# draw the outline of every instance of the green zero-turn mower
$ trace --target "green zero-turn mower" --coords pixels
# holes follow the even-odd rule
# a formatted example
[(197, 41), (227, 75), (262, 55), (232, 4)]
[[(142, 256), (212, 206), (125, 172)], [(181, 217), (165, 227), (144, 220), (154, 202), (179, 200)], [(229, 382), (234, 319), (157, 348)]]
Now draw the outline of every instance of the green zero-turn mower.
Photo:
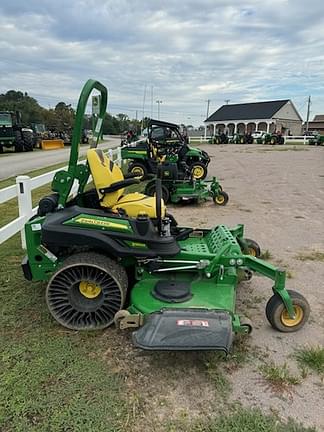
[[(134, 178), (123, 178), (120, 170), (96, 147), (87, 151), (88, 165), (82, 165), (77, 162), (82, 123), (87, 101), (94, 88), (101, 92), (101, 105), (94, 136), (99, 138), (107, 101), (107, 89), (97, 81), (89, 80), (82, 90), (78, 104), (68, 169), (55, 174), (52, 185), (54, 194), (41, 209), (40, 215), (33, 218), (26, 224), (27, 255), (21, 264), (27, 280), (47, 282), (46, 301), (50, 312), (57, 322), (70, 329), (81, 330), (103, 329), (114, 323), (121, 329), (134, 328), (133, 341), (136, 346), (151, 350), (220, 350), (226, 353), (230, 350), (235, 333), (249, 333), (253, 327), (250, 321), (238, 315), (236, 308), (236, 291), (239, 280), (244, 276), (249, 279), (254, 271), (272, 280), (273, 294), (266, 306), (266, 316), (272, 327), (283, 332), (291, 332), (300, 329), (309, 317), (309, 305), (303, 296), (285, 288), (285, 272), (258, 258), (260, 251), (256, 243), (244, 238), (242, 225), (231, 228), (221, 224), (211, 229), (196, 229), (178, 226), (165, 212), (159, 178), (157, 182), (155, 197), (123, 195), (123, 187), (139, 181)], [(101, 208), (82, 207), (68, 198), (73, 182), (79, 181), (78, 197), (85, 194), (84, 187), (91, 173), (94, 181)], [(145, 207), (154, 210), (150, 218), (145, 211)]]
[(156, 174), (159, 161), (159, 155), (163, 153), (167, 154), (170, 149), (177, 154), (178, 171), (182, 171), (182, 163), (185, 163), (190, 169), (194, 178), (199, 179), (204, 179), (207, 174), (207, 169), (210, 159), (208, 155), (205, 151), (189, 146), (186, 138), (181, 134), (177, 125), (172, 123), (150, 119), (147, 130), (147, 137), (122, 147), (121, 153), (122, 159), (129, 160), (128, 171), (131, 173), (136, 173), (138, 177), (145, 178), (149, 174)]
[[(212, 198), (215, 204), (222, 206), (226, 205), (229, 199), (228, 195), (222, 188), (217, 178), (213, 176), (212, 180), (195, 180), (189, 167), (183, 166), (183, 179), (179, 175), (178, 166), (176, 163), (166, 161), (159, 164), (157, 173), (162, 182), (162, 197), (165, 204), (170, 202), (175, 204), (183, 202), (190, 202), (194, 201), (198, 203), (204, 202), (210, 198)], [(146, 185), (144, 194), (151, 196), (154, 196), (156, 192), (156, 180), (152, 178)]]

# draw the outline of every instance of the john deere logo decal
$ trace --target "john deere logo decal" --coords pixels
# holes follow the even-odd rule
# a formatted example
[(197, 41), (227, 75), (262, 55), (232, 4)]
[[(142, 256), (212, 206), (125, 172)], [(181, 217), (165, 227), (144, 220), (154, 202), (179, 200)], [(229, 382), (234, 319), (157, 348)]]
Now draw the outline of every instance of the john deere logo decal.
[(128, 228), (128, 226), (126, 225), (121, 224), (104, 220), (87, 218), (83, 217), (82, 217), (75, 219), (75, 222), (82, 224), (87, 224), (104, 227), (109, 228), (125, 229), (126, 231)]

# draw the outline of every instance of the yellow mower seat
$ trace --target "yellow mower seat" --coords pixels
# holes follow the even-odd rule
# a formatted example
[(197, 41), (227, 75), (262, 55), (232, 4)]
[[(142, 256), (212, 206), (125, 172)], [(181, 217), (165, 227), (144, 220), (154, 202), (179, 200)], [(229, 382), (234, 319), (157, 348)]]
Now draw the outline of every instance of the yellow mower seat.
[[(108, 208), (117, 213), (119, 210), (123, 210), (128, 217), (136, 217), (140, 214), (146, 213), (151, 218), (156, 218), (156, 199), (137, 192), (131, 193), (124, 195), (124, 189), (123, 187), (112, 192), (102, 192), (103, 189), (111, 187), (115, 183), (120, 182), (124, 180), (124, 176), (120, 168), (115, 164), (99, 149), (89, 149), (87, 152), (87, 158), (91, 173), (100, 201), (102, 207)], [(165, 217), (166, 208), (162, 199), (161, 201), (162, 217)]]

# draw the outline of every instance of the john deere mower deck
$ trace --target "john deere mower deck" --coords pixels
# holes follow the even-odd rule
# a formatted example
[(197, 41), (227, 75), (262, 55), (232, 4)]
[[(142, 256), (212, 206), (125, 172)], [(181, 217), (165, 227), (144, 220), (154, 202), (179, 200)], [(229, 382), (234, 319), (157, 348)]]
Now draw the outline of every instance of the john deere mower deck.
[[(188, 168), (183, 169), (184, 174), (182, 179), (179, 179), (177, 164), (172, 162), (164, 162), (159, 165), (158, 174), (162, 181), (162, 195), (165, 205), (169, 202), (176, 204), (185, 201), (189, 201), (204, 202), (210, 198), (212, 198), (215, 204), (222, 206), (226, 205), (229, 199), (228, 194), (222, 190), (222, 187), (215, 176), (210, 180), (196, 180), (192, 175)], [(156, 192), (156, 180), (152, 179), (146, 184), (145, 191), (145, 195), (154, 196)]]
[[(270, 324), (279, 331), (290, 332), (300, 329), (309, 318), (309, 305), (302, 295), (285, 289), (285, 272), (259, 259), (260, 249), (254, 241), (245, 238), (242, 224), (230, 229), (225, 225), (199, 230), (188, 227), (179, 227), (171, 216), (166, 213), (162, 197), (161, 179), (156, 180), (156, 194), (154, 198), (139, 194), (122, 195), (122, 188), (139, 180), (132, 178), (124, 179), (119, 169), (101, 152), (93, 147), (87, 154), (88, 162), (86, 166), (77, 164), (81, 127), (88, 98), (94, 88), (101, 92), (101, 105), (96, 131), (96, 139), (100, 136), (102, 121), (106, 111), (107, 89), (96, 81), (89, 80), (83, 88), (78, 105), (68, 170), (57, 173), (52, 184), (54, 194), (43, 201), (41, 212), (26, 224), (27, 255), (22, 264), (25, 278), (35, 281), (47, 281), (46, 300), (50, 312), (56, 321), (69, 329), (82, 330), (93, 330), (105, 328), (114, 323), (121, 329), (134, 328), (133, 341), (136, 346), (151, 350), (219, 350), (229, 353), (235, 333), (249, 333), (252, 329), (251, 322), (238, 314), (236, 307), (236, 292), (239, 281), (243, 278), (250, 279), (255, 271), (273, 281), (273, 294), (266, 306), (266, 316)], [(80, 206), (77, 199), (68, 200), (73, 180), (78, 179), (80, 202), (86, 202), (84, 188), (91, 173), (98, 193), (97, 206)]]

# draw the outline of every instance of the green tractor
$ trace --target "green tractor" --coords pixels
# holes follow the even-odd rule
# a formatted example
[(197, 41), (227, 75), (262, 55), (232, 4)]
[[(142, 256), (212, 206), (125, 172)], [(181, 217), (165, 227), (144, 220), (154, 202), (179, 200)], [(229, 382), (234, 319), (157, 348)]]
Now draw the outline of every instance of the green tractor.
[(313, 138), (309, 139), (308, 144), (310, 145), (323, 146), (324, 144), (324, 135), (316, 134)]
[(178, 168), (181, 173), (183, 164), (184, 163), (188, 166), (194, 178), (199, 179), (204, 179), (207, 174), (207, 169), (210, 159), (208, 155), (205, 151), (189, 146), (186, 138), (180, 132), (179, 128), (176, 124), (155, 120), (150, 120), (147, 129), (147, 137), (129, 144), (122, 147), (121, 152), (122, 159), (129, 160), (128, 172), (135, 173), (141, 178), (145, 178), (150, 174), (156, 174), (158, 166), (160, 161), (159, 157), (164, 154), (168, 155), (170, 149), (177, 154)]
[[(162, 197), (161, 180), (157, 178), (155, 198), (136, 193), (124, 194), (124, 187), (140, 182), (132, 174), (125, 179), (120, 168), (95, 146), (87, 151), (87, 165), (78, 164), (78, 152), (85, 109), (92, 90), (96, 89), (101, 92), (100, 112), (95, 130), (96, 144), (100, 135), (107, 102), (107, 89), (97, 81), (88, 80), (81, 93), (77, 109), (68, 169), (56, 173), (52, 183), (53, 194), (40, 200), (39, 214), (26, 223), (27, 255), (21, 264), (27, 280), (47, 282), (46, 303), (53, 318), (66, 328), (76, 330), (96, 330), (106, 328), (114, 323), (120, 329), (133, 328), (133, 343), (138, 347), (149, 350), (219, 350), (226, 353), (230, 351), (235, 334), (249, 334), (252, 329), (251, 321), (238, 315), (236, 308), (236, 292), (239, 281), (243, 278), (249, 279), (254, 271), (272, 280), (272, 295), (266, 306), (266, 317), (273, 328), (283, 332), (292, 332), (300, 329), (309, 317), (309, 305), (303, 296), (294, 291), (288, 291), (285, 286), (285, 271), (259, 259), (260, 249), (256, 243), (245, 238), (243, 224), (232, 228), (222, 225), (209, 229), (182, 227), (167, 213)], [(77, 196), (69, 200), (70, 189), (76, 179), (79, 184)], [(93, 191), (84, 190), (91, 174), (95, 187)]]
[(0, 153), (2, 153), (5, 146), (7, 148), (14, 147), (16, 152), (31, 151), (33, 150), (34, 139), (32, 130), (28, 129), (22, 127), (21, 117), (21, 113), (18, 111), (14, 112), (8, 111), (0, 111)]
[(275, 144), (283, 145), (285, 141), (284, 142), (284, 138), (281, 134), (273, 133), (266, 133), (262, 139), (262, 143), (264, 144), (266, 144), (277, 145)]

